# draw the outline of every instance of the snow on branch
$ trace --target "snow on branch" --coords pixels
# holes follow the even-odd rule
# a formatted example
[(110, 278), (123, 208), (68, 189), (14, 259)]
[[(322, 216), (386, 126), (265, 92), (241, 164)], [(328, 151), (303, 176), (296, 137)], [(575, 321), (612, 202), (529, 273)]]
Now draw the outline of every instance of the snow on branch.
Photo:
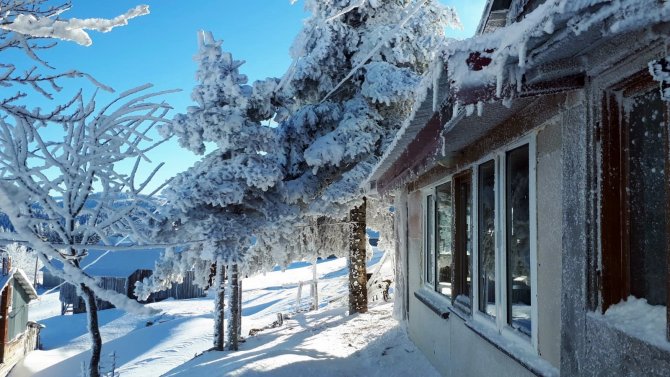
[(14, 32), (35, 37), (52, 38), (75, 42), (81, 45), (88, 46), (92, 45), (92, 40), (86, 30), (102, 32), (108, 32), (117, 27), (127, 25), (129, 20), (144, 15), (149, 14), (149, 7), (146, 5), (140, 5), (129, 10), (125, 13), (111, 19), (95, 18), (82, 19), (74, 18), (62, 20), (55, 18), (56, 15), (43, 16), (34, 14), (18, 14), (10, 23), (4, 23), (0, 17), (0, 29)]
[(357, 65), (353, 67), (347, 75), (329, 92), (324, 97), (321, 101), (322, 104), (324, 102), (333, 94), (372, 58), (375, 54), (379, 52), (383, 46), (389, 43), (399, 32), (418, 12), (422, 7), (426, 4), (427, 0), (421, 0), (415, 3), (413, 7), (406, 11), (404, 18), (399, 22), (393, 31), (383, 36), (377, 45), (372, 49), (369, 52)]
[[(96, 296), (124, 309), (148, 313), (138, 303), (128, 303), (128, 299), (97, 286), (97, 282), (82, 270), (79, 263), (86, 255), (89, 248), (114, 248), (112, 240), (120, 234), (131, 235), (134, 242), (145, 242), (150, 224), (157, 217), (154, 212), (156, 205), (150, 196), (143, 195), (142, 191), (155, 170), (140, 185), (136, 185), (139, 160), (148, 160), (146, 153), (164, 140), (154, 141), (147, 134), (154, 127), (169, 123), (166, 117), (170, 105), (152, 99), (169, 92), (141, 93), (150, 86), (143, 86), (121, 94), (116, 100), (96, 111), (94, 101), (85, 102), (80, 93), (68, 107), (70, 114), (43, 118), (29, 112), (25, 114), (10, 114), (0, 119), (0, 211), (5, 212), (16, 230), (16, 238), (24, 240), (40, 256), (40, 260), (56, 275), (76, 286), (87, 286)], [(136, 159), (134, 169), (129, 173), (120, 170), (118, 162)], [(53, 268), (53, 260), (63, 263), (63, 270)], [(45, 131), (48, 127), (50, 132), (47, 139)]]

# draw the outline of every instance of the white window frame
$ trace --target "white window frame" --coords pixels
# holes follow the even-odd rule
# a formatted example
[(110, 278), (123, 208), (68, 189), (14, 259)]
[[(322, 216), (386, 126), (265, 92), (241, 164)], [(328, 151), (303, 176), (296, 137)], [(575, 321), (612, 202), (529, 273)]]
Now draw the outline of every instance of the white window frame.
[[(428, 259), (430, 255), (428, 248), (429, 242), (427, 218), (428, 220), (428, 210), (427, 205), (428, 199), (432, 194), (433, 208), (433, 226), (436, 226), (436, 202), (437, 187), (447, 183), (451, 183), (453, 175), (450, 175), (421, 189), (421, 193), (423, 214), (422, 224), (423, 244), (424, 255), (422, 260), (423, 264), (422, 269), (422, 286), (429, 289), (434, 292), (438, 292), (437, 287), (437, 237), (434, 233), (433, 248), (433, 283), (428, 282), (427, 277), (428, 279), (427, 273)], [(440, 294), (444, 298), (449, 301), (447, 296)]]
[[(537, 266), (537, 203), (536, 188), (537, 180), (536, 167), (537, 163), (536, 144), (536, 132), (532, 132), (516, 141), (476, 161), (472, 166), (473, 246), (473, 286), (472, 311), (474, 320), (497, 331), (506, 338), (517, 341), (521, 344), (528, 344), (534, 351), (538, 353), (538, 315), (537, 292), (538, 285)], [(506, 210), (505, 178), (506, 156), (507, 152), (528, 144), (529, 154), (529, 212), (531, 287), (531, 335), (529, 343), (527, 336), (514, 329), (508, 324), (507, 311), (507, 272), (506, 227), (506, 216), (501, 216)], [(479, 310), (479, 216), (478, 192), (479, 188), (479, 166), (492, 160), (495, 164), (495, 181), (494, 186), (496, 206), (494, 214), (495, 232), (495, 266), (496, 316), (494, 320)]]
[[(472, 232), (472, 286), (471, 311), (473, 320), (485, 327), (495, 330), (504, 337), (538, 352), (538, 312), (537, 291), (538, 287), (537, 260), (537, 162), (536, 143), (537, 131), (533, 131), (513, 142), (488, 154), (482, 158), (450, 175), (421, 189), (423, 234), (422, 287), (437, 293), (437, 259), (433, 260), (433, 282), (429, 283), (426, 276), (428, 259), (430, 255), (428, 248), (429, 242), (427, 224), (428, 215), (427, 200), (432, 194), (433, 204), (433, 225), (435, 225), (436, 188), (443, 184), (452, 182), (455, 175), (467, 170), (471, 170)], [(528, 336), (513, 328), (508, 324), (507, 311), (507, 284), (506, 216), (499, 216), (506, 211), (505, 174), (507, 152), (528, 144), (529, 172), (529, 237), (531, 278), (531, 331), (530, 342)], [(494, 320), (489, 316), (479, 311), (479, 209), (478, 197), (479, 183), (479, 165), (494, 160), (495, 181), (494, 186), (496, 204), (494, 213), (495, 233), (495, 268), (496, 316)], [(453, 303), (446, 296), (442, 296), (449, 306)], [(437, 245), (433, 240), (433, 254), (435, 257)]]

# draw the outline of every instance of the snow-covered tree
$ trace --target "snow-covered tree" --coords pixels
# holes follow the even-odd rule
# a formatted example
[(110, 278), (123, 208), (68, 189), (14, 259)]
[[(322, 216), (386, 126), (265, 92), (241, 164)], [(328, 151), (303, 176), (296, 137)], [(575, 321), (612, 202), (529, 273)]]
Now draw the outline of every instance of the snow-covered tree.
[[(167, 121), (164, 117), (168, 107), (164, 103), (151, 103), (152, 94), (136, 94), (140, 89), (120, 94), (117, 100), (97, 111), (95, 100), (86, 101), (80, 91), (67, 103), (56, 105), (50, 110), (32, 109), (23, 103), (30, 95), (21, 91), (0, 100), (0, 211), (6, 213), (14, 231), (12, 237), (26, 243), (52, 272), (78, 288), (87, 305), (88, 327), (92, 342), (92, 352), (88, 370), (89, 376), (99, 376), (101, 342), (96, 309), (96, 296), (122, 308), (147, 314), (147, 309), (119, 294), (100, 288), (95, 280), (82, 271), (79, 264), (91, 243), (109, 244), (109, 235), (137, 230), (137, 219), (148, 215), (139, 195), (146, 184), (135, 186), (135, 175), (139, 162), (154, 145), (145, 134), (150, 128)], [(92, 18), (88, 19), (65, 18), (64, 13), (72, 6), (69, 2), (2, 0), (0, 4), (0, 53), (15, 49), (22, 50), (35, 63), (36, 67), (21, 67), (10, 61), (3, 61), (1, 66), (0, 85), (10, 87), (21, 85), (32, 89), (33, 94), (52, 99), (53, 93), (62, 89), (63, 79), (84, 77), (101, 89), (113, 91), (85, 74), (74, 70), (58, 73), (50, 73), (54, 69), (38, 56), (41, 49), (55, 47), (54, 39), (73, 41), (85, 46), (92, 43), (87, 30), (105, 32), (125, 24), (131, 19), (148, 13), (148, 6), (139, 6), (113, 19)], [(126, 175), (118, 169), (118, 162), (135, 157), (137, 162), (132, 173)], [(53, 268), (53, 260), (63, 263), (63, 270)]]
[[(38, 270), (43, 267), (43, 264), (39, 262), (37, 255), (24, 244), (14, 242), (5, 247), (5, 251), (10, 258), (12, 267), (20, 268), (30, 276), (36, 276)], [(35, 280), (33, 284), (37, 284)]]
[[(253, 244), (257, 231), (267, 224), (291, 215), (292, 209), (284, 204), (274, 188), (283, 177), (284, 151), (280, 148), (276, 129), (266, 123), (273, 119), (280, 120), (285, 112), (280, 105), (284, 100), (274, 91), (280, 81), (276, 79), (268, 79), (247, 85), (247, 77), (239, 72), (242, 61), (234, 60), (231, 54), (221, 51), (221, 41), (216, 41), (210, 33), (200, 32), (199, 37), (199, 51), (194, 58), (199, 66), (195, 76), (199, 83), (191, 92), (196, 106), (189, 107), (187, 113), (177, 115), (172, 123), (162, 131), (176, 134), (182, 146), (202, 155), (206, 150), (205, 143), (214, 143), (217, 147), (191, 168), (175, 177), (163, 193), (169, 204), (161, 212), (165, 219), (156, 235), (158, 239), (171, 239), (202, 240), (196, 247), (168, 256), (180, 262), (158, 262), (174, 267), (154, 275), (139, 288), (143, 294), (167, 285), (177, 276), (174, 269), (185, 270), (197, 259), (216, 264), (221, 277), (223, 266), (242, 264)], [(217, 301), (215, 348), (223, 349), (223, 303)], [(223, 283), (217, 280), (217, 299), (222, 298)], [(236, 296), (237, 283), (232, 282), (231, 295)], [(195, 272), (209, 275), (210, 271), (202, 268)], [(235, 349), (237, 337), (233, 334), (231, 345)], [(233, 278), (239, 274), (228, 274)]]
[[(120, 294), (100, 288), (95, 280), (82, 270), (80, 263), (93, 243), (109, 248), (115, 246), (110, 236), (121, 234), (137, 233), (135, 239), (140, 241), (139, 219), (153, 216), (141, 193), (148, 181), (135, 185), (135, 174), (141, 159), (146, 159), (146, 152), (157, 144), (148, 143), (146, 134), (153, 125), (165, 122), (166, 104), (148, 102), (152, 95), (136, 95), (136, 90), (121, 94), (121, 99), (133, 98), (115, 108), (107, 106), (95, 113), (94, 102), (85, 103), (79, 95), (69, 113), (45, 120), (16, 115), (0, 118), (0, 209), (7, 214), (16, 231), (16, 237), (28, 243), (52, 273), (77, 287), (86, 304), (89, 328), (93, 342), (89, 374), (97, 376), (101, 345), (97, 319), (96, 298), (101, 298), (122, 309), (148, 314), (148, 309)], [(119, 171), (118, 162), (136, 158), (135, 169), (129, 175)], [(57, 137), (51, 132), (47, 140), (42, 133), (47, 128), (62, 130)], [(54, 267), (53, 260), (63, 264), (63, 270)], [(50, 238), (43, 237), (43, 228), (49, 229)]]
[[(282, 80), (282, 87), (294, 99), (295, 114), (282, 128), (285, 145), (288, 149), (287, 174), (282, 187), (290, 203), (299, 203), (305, 216), (326, 216), (358, 223), (364, 219), (364, 182), (412, 111), (430, 78), (430, 67), (444, 39), (444, 27), (460, 25), (455, 12), (431, 0), (393, 0), (389, 1), (355, 0), (307, 0), (306, 7), (312, 14), (293, 46), (294, 63)], [(364, 231), (358, 231), (351, 241), (350, 266), (352, 270), (351, 287), (365, 287), (365, 254), (363, 246)], [(361, 305), (350, 306), (350, 312), (366, 311), (366, 306), (361, 298)], [(364, 296), (362, 289), (353, 296)]]

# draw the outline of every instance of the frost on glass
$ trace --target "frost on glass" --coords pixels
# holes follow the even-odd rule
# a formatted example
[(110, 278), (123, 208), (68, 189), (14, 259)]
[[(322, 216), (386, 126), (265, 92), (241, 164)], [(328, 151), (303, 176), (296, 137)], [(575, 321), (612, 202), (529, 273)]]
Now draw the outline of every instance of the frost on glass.
[(451, 298), (452, 292), (452, 268), (453, 264), (452, 237), (453, 232), (452, 227), (452, 196), (451, 183), (446, 183), (436, 188), (437, 230), (437, 287), (437, 291)]
[(495, 316), (495, 306), (496, 302), (495, 285), (495, 195), (494, 187), (495, 181), (495, 162), (492, 160), (479, 166), (478, 189), (478, 246), (479, 252), (478, 256), (479, 280), (479, 298), (478, 309), (483, 312), (491, 316)]
[(666, 110), (658, 89), (635, 98), (630, 109), (629, 117), (628, 158), (629, 180), (627, 190), (629, 198), (630, 233), (629, 237), (630, 257), (630, 293), (639, 298), (646, 298), (650, 305), (667, 305), (667, 225), (668, 217), (666, 202), (668, 200), (666, 166)]
[(529, 229), (529, 149), (526, 145), (507, 152), (506, 160), (506, 229), (507, 273), (508, 321), (512, 326), (529, 335), (531, 330), (531, 286)]

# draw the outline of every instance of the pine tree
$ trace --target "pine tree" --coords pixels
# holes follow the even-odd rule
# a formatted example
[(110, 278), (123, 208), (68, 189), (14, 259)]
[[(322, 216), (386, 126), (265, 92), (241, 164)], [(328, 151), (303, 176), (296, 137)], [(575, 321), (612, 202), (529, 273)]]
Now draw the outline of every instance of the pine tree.
[(432, 82), (430, 67), (444, 39), (444, 27), (460, 25), (454, 11), (431, 0), (358, 1), (335, 0), (323, 1), (306, 1), (306, 7), (312, 14), (293, 46), (294, 64), (283, 79), (285, 89), (294, 98), (295, 114), (282, 128), (285, 144), (288, 149), (287, 172), (284, 182), (285, 196), (302, 207), (301, 216), (345, 219), (349, 216), (352, 222), (350, 269), (350, 308), (365, 310), (365, 270), (365, 234), (364, 213), (356, 209), (364, 203), (365, 181), (410, 114), (427, 84)]
[[(214, 39), (211, 33), (201, 32), (199, 36), (199, 51), (194, 58), (199, 65), (196, 77), (199, 83), (192, 91), (192, 97), (197, 105), (189, 108), (187, 113), (177, 115), (172, 123), (162, 131), (176, 134), (181, 145), (199, 154), (206, 153), (205, 142), (214, 143), (217, 147), (191, 168), (175, 177), (163, 193), (168, 203), (162, 210), (163, 220), (156, 237), (165, 240), (201, 240), (197, 245), (188, 250), (166, 256), (177, 262), (158, 262), (168, 267), (153, 275), (140, 289), (144, 297), (153, 289), (159, 289), (180, 275), (173, 273), (176, 269), (183, 273), (198, 258), (201, 266), (215, 262), (217, 266), (228, 265), (236, 269), (249, 255), (257, 230), (283, 216), (290, 216), (292, 209), (285, 205), (273, 189), (283, 177), (284, 154), (278, 143), (277, 129), (267, 126), (267, 121), (282, 117), (282, 107), (275, 105), (283, 100), (274, 92), (280, 80), (268, 79), (247, 85), (247, 77), (238, 71), (244, 62), (233, 59), (232, 55), (221, 49), (221, 42)], [(233, 313), (241, 312), (236, 283), (230, 290)], [(216, 334), (220, 334), (224, 314), (222, 303), (217, 303)], [(237, 325), (229, 333), (231, 347), (237, 348)], [(217, 284), (217, 298), (223, 297), (224, 284)], [(200, 275), (209, 273), (207, 269), (201, 268), (195, 271)], [(215, 340), (216, 349), (221, 348), (220, 335)], [(229, 279), (238, 277), (237, 273), (230, 273)]]

